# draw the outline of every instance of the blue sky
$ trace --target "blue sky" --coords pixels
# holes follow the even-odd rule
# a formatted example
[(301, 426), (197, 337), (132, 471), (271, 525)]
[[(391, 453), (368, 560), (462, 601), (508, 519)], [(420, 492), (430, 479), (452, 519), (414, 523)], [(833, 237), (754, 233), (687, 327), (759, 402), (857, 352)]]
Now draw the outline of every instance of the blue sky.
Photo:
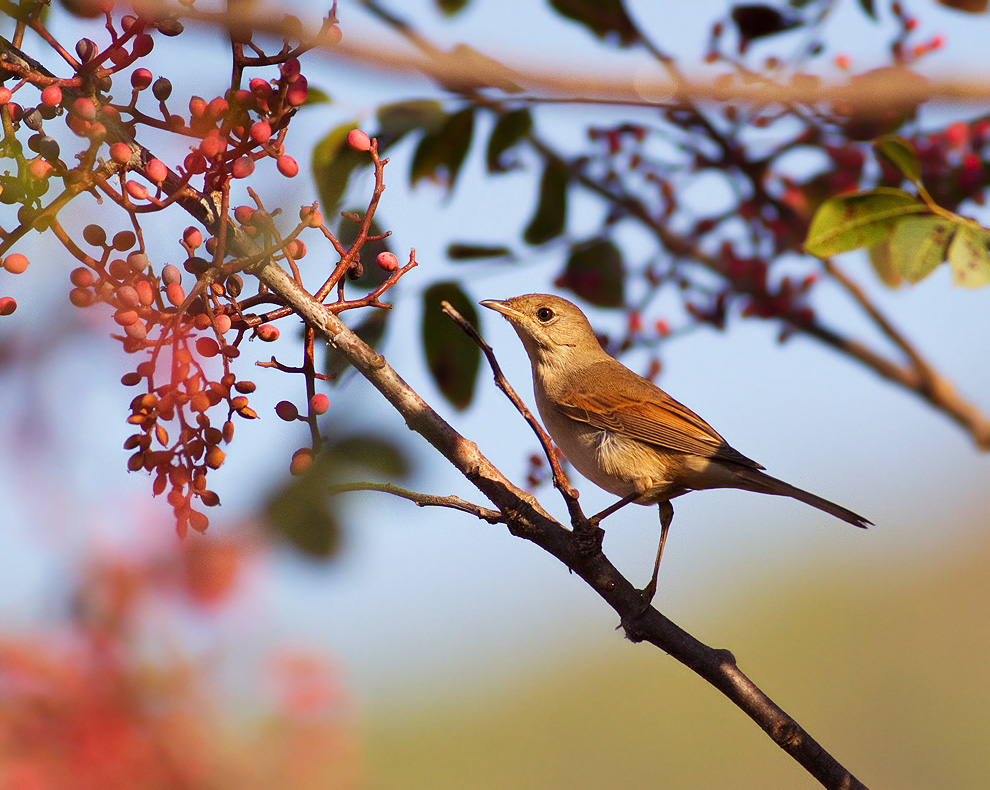
[[(878, 525), (864, 534), (798, 503), (738, 492), (703, 492), (679, 499), (664, 562), (658, 604), (677, 622), (700, 622), (740, 591), (769, 577), (786, 579), (825, 567), (848, 568), (864, 586), (881, 570), (941, 561), (973, 540), (973, 513), (988, 513), (987, 459), (949, 422), (916, 399), (807, 340), (778, 345), (771, 325), (745, 321), (728, 333), (698, 332), (665, 347), (662, 386), (713, 424), (736, 448), (766, 465), (770, 473), (861, 512)], [(249, 654), (281, 641), (317, 645), (339, 657), (359, 696), (372, 706), (484, 678), (492, 685), (535, 661), (548, 664), (576, 649), (594, 649), (616, 639), (614, 615), (553, 559), (501, 529), (453, 512), (421, 509), (376, 493), (348, 496), (346, 546), (339, 560), (325, 567), (283, 554), (253, 573), (244, 609), (228, 613), (215, 630), (177, 621), (166, 624), (206, 650), (213, 639), (235, 641)], [(135, 530), (169, 529), (165, 503), (147, 503), (149, 480), (124, 473), (124, 416), (131, 394), (116, 385), (127, 364), (99, 327), (67, 338), (18, 380), (0, 379), (0, 441), (12, 451), (0, 455), (0, 578), (0, 618), (24, 630), (57, 614), (58, 592), (79, 555), (134, 542)], [(472, 409), (457, 415), (435, 393), (416, 348), (420, 316), (417, 295), (431, 283), (470, 272), (465, 288), (478, 301), (547, 287), (561, 263), (558, 253), (537, 257), (521, 277), (516, 267), (478, 271), (446, 262), (443, 251), (453, 237), (515, 242), (533, 207), (519, 201), (517, 186), (532, 175), (485, 179), (482, 152), (474, 149), (452, 199), (425, 183), (411, 193), (403, 184), (411, 146), (395, 149), (380, 217), (391, 230), (396, 254), (415, 246), (421, 266), (401, 283), (384, 352), (401, 375), (512, 478), (520, 479), (535, 441), (485, 373)], [(890, 292), (874, 282), (864, 257), (851, 254), (842, 262), (962, 392), (990, 410), (986, 291), (952, 289), (946, 271), (913, 288)], [(486, 52), (531, 63), (563, 62), (627, 73), (646, 58), (596, 47), (579, 27), (557, 23), (539, 4), (474, 1), (462, 19), (428, 26), (438, 43), (468, 42)], [(212, 530), (236, 530), (285, 471), (290, 453), (305, 441), (304, 430), (278, 421), (271, 407), (284, 396), (301, 402), (301, 382), (259, 369), (258, 425), (241, 426), (219, 479), (224, 506)], [(436, 95), (426, 81), (366, 73), (317, 57), (303, 72), (336, 101), (292, 125), (290, 147), (300, 161), (327, 129), (349, 118), (368, 118), (379, 101)], [(481, 500), (423, 441), (403, 429), (400, 417), (373, 399), (369, 385), (355, 377), (330, 395), (361, 426), (395, 430), (415, 461), (414, 489)], [(20, 302), (16, 328), (41, 328), (68, 311), (65, 267), (44, 265), (50, 242), (37, 238), (20, 247), (35, 263), (26, 276), (2, 284)], [(658, 532), (655, 508), (628, 508), (607, 523), (606, 552), (636, 582), (648, 579)], [(689, 58), (701, 52), (714, 3), (644, 3), (635, 12), (654, 17), (662, 45)], [(989, 65), (975, 23), (927, 5), (920, 9), (949, 40), (948, 50), (929, 62), (934, 71)], [(848, 2), (832, 25), (857, 67), (881, 61), (883, 36)], [(531, 404), (529, 365), (512, 329), (495, 314), (485, 314), (481, 326), (511, 381)], [(222, 90), (227, 69), (205, 35), (187, 74), (203, 95)], [(345, 36), (388, 42), (368, 16), (346, 2), (339, 9)], [(561, 108), (547, 113), (556, 134), (578, 140), (591, 109)], [(288, 206), (311, 202), (316, 194), (305, 177), (279, 181), (271, 167), (271, 183)], [(837, 322), (862, 323), (841, 294), (825, 288), (817, 297)], [(606, 506), (611, 497), (576, 477), (587, 512)], [(178, 258), (178, 226), (152, 240)], [(404, 3), (401, 12), (411, 19), (430, 18), (429, 3)], [(553, 491), (542, 491), (542, 501), (561, 518), (565, 512)], [(590, 216), (593, 209), (577, 200), (577, 217)], [(70, 317), (92, 326), (97, 314)], [(595, 324), (606, 327), (615, 317), (599, 314)]]

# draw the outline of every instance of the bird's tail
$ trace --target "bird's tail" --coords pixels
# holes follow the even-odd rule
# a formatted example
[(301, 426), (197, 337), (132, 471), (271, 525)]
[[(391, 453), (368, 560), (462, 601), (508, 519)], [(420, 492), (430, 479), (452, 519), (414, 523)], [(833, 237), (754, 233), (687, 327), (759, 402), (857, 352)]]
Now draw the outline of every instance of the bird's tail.
[(739, 487), (756, 492), (789, 497), (793, 498), (858, 527), (863, 528), (873, 525), (871, 521), (846, 508), (755, 469), (746, 469), (739, 472), (739, 477), (743, 483)]

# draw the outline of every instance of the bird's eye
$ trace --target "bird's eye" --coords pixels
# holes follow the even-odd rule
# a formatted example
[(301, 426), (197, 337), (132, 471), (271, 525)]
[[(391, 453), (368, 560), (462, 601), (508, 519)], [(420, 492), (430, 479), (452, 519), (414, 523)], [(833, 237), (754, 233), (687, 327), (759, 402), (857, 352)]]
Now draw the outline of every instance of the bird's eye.
[(545, 308), (540, 308), (537, 312), (537, 317), (541, 322), (545, 323), (550, 321), (554, 317), (554, 313), (552, 309), (544, 307)]

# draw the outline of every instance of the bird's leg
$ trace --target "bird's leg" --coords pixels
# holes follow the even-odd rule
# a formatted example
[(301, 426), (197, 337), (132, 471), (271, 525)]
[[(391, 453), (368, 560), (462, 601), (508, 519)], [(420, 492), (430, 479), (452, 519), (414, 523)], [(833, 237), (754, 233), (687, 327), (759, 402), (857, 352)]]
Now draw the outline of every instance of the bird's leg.
[(649, 607), (656, 593), (659, 567), (669, 527), (673, 517), (673, 508), (670, 501), (664, 501), (659, 503), (659, 511), (661, 526), (661, 532), (658, 550), (651, 582), (643, 589), (641, 593), (644, 603), (644, 611)]
[(597, 514), (588, 519), (591, 523), (597, 525), (600, 521), (642, 496), (642, 492), (636, 491), (619, 500), (615, 503)]

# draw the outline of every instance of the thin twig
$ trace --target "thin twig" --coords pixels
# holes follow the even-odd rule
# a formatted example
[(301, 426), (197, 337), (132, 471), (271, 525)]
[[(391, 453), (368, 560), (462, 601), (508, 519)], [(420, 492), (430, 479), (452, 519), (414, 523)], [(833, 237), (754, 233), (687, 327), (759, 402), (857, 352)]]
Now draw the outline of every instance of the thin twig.
[(553, 447), (552, 440), (506, 379), (494, 355), (493, 350), (470, 323), (447, 301), (442, 301), (441, 310), (449, 317), (477, 344), (484, 354), (492, 370), (496, 386), (504, 393), (530, 426), (538, 438), (552, 470), (554, 485), (564, 497), (572, 518), (576, 518), (580, 521), (586, 521), (578, 502), (579, 492), (571, 486), (560, 465)]
[(362, 481), (331, 486), (328, 492), (332, 495), (355, 491), (374, 491), (390, 494), (410, 501), (421, 507), (432, 506), (450, 508), (471, 514), (491, 524), (505, 523), (506, 517), (498, 511), (480, 506), (462, 499), (456, 496), (441, 496), (419, 493), (390, 484)]

